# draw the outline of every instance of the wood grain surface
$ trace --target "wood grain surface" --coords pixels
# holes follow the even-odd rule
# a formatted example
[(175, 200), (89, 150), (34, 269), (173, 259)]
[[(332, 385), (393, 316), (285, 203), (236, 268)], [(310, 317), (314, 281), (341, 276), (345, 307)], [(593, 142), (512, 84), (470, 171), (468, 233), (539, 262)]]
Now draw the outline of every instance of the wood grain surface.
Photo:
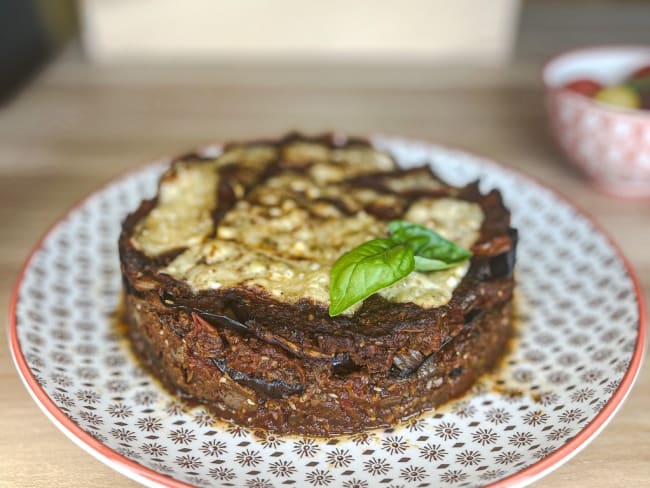
[[(52, 64), (45, 72), (0, 114), (0, 296), (4, 317), (18, 271), (31, 247), (48, 226), (70, 206), (109, 179), (150, 160), (210, 142), (254, 136), (277, 136), (293, 128), (311, 133), (333, 129), (353, 134), (388, 133), (458, 146), (501, 161), (559, 190), (591, 213), (616, 240), (636, 270), (647, 300), (650, 287), (650, 202), (616, 200), (593, 191), (554, 149), (548, 138), (537, 66), (521, 65), (504, 68), (395, 64), (387, 65), (319, 63), (297, 65), (277, 64), (148, 67), (144, 66), (99, 67), (85, 64), (68, 54)], [(128, 487), (136, 484), (102, 464), (71, 442), (47, 420), (25, 390), (13, 366), (4, 333), (0, 337), (0, 487)], [(650, 366), (647, 361), (627, 402), (598, 438), (566, 464), (534, 485), (554, 488), (577, 487), (650, 486)]]

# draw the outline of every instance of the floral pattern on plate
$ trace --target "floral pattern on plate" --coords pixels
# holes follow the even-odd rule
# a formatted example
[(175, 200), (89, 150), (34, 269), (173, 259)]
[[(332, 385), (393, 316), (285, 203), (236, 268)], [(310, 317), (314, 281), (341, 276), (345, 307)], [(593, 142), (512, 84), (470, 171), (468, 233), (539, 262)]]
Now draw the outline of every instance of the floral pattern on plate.
[[(512, 349), (497, 372), (483, 377), (467, 395), (440, 408), (390, 428), (325, 439), (314, 439), (255, 432), (218, 421), (205, 407), (187, 405), (163, 389), (135, 360), (115, 318), (122, 290), (116, 243), (123, 217), (144, 199), (155, 194), (157, 178), (168, 162), (155, 163), (107, 185), (72, 210), (50, 230), (32, 254), (17, 285), (10, 326), (12, 350), (20, 372), (34, 398), (59, 427), (91, 453), (123, 473), (148, 485), (182, 485), (263, 488), (286, 486), (362, 488), (376, 487), (477, 486), (503, 481), (525, 484), (558, 466), (596, 435), (622, 402), (638, 371), (645, 333), (637, 284), (617, 249), (587, 217), (547, 189), (518, 174), (479, 157), (459, 151), (401, 139), (377, 138), (373, 143), (391, 151), (405, 167), (429, 162), (449, 183), (460, 184), (480, 178), (482, 191), (499, 187), (520, 233), (517, 270), (517, 332)], [(218, 152), (217, 145), (204, 151)]]

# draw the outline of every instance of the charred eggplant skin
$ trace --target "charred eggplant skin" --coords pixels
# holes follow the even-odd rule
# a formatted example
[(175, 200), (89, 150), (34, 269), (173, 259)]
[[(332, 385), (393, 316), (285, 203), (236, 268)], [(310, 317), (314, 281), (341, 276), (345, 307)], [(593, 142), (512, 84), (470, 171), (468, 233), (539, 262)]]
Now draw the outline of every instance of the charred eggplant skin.
[(473, 267), (477, 277), (481, 281), (486, 281), (502, 279), (512, 279), (514, 273), (516, 262), (516, 252), (518, 240), (518, 230), (514, 228), (508, 228), (508, 237), (511, 243), (506, 251), (490, 256), (476, 256), (473, 260)]
[(236, 370), (227, 366), (227, 361), (222, 358), (211, 358), (212, 364), (216, 367), (224, 374), (226, 374), (234, 381), (257, 392), (265, 397), (275, 399), (286, 399), (293, 395), (299, 395), (303, 393), (305, 388), (303, 384), (290, 383), (280, 380), (268, 380)]

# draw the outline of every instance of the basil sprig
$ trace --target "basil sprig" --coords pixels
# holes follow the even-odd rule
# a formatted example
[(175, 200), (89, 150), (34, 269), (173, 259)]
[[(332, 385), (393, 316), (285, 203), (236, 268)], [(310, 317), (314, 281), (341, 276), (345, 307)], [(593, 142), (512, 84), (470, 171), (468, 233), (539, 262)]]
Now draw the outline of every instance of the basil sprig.
[(423, 226), (399, 220), (389, 222), (389, 237), (385, 239), (376, 239), (366, 242), (342, 255), (333, 265), (330, 280), (330, 303), (329, 312), (330, 316), (337, 316), (351, 306), (378, 291), (389, 286), (407, 276), (414, 271), (434, 271), (447, 269), (456, 266), (471, 257), (470, 251), (444, 238), (435, 232)]

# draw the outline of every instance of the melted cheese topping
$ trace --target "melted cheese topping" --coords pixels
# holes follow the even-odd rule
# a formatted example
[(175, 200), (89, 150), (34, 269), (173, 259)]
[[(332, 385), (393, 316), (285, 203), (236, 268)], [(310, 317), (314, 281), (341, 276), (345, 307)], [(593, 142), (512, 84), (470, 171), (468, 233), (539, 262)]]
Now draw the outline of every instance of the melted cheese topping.
[[(294, 200), (286, 200), (277, 207), (268, 208), (241, 202), (230, 212), (218, 230), (217, 238), (179, 255), (164, 271), (178, 279), (186, 280), (195, 290), (216, 289), (226, 287), (244, 286), (263, 289), (280, 301), (295, 302), (304, 297), (329, 305), (329, 279), (331, 268), (340, 255), (364, 242), (385, 234), (387, 225), (362, 211), (350, 216), (337, 215), (323, 220), (311, 218), (305, 209), (297, 206)], [(477, 204), (453, 199), (436, 200), (424, 199), (415, 203), (411, 208), (416, 209), (409, 221), (429, 226), (444, 236), (454, 236), (456, 242), (469, 247), (477, 239), (483, 219), (482, 211)], [(377, 293), (392, 302), (412, 302), (424, 308), (445, 306), (469, 268), (469, 261), (451, 269), (427, 273), (415, 272), (391, 286)], [(427, 207), (432, 212), (422, 219), (418, 218), (421, 207)], [(459, 222), (445, 214), (451, 209), (453, 214), (461, 216)], [(353, 313), (360, 304), (347, 310), (347, 314)]]
[(465, 248), (471, 247), (479, 237), (479, 231), (484, 219), (483, 211), (477, 203), (451, 198), (428, 199), (424, 198), (417, 201), (409, 207), (402, 220), (413, 222), (424, 226), (436, 231), (445, 238)]
[(419, 178), (417, 174), (407, 175), (403, 177), (392, 178), (388, 180), (387, 185), (388, 188), (393, 191), (399, 193), (410, 191), (424, 190), (433, 191), (444, 188), (444, 185), (440, 182), (431, 178), (426, 172)]
[(298, 208), (292, 200), (286, 200), (278, 207), (271, 207), (270, 212), (264, 207), (239, 204), (228, 214), (223, 226), (219, 227), (217, 237), (198, 248), (192, 249), (182, 254), (169, 264), (165, 272), (179, 279), (185, 280), (196, 290), (244, 285), (253, 288), (262, 288), (279, 300), (294, 302), (302, 298), (309, 298), (318, 302), (329, 303), (329, 277), (332, 265), (341, 254), (354, 247), (385, 232), (385, 223), (379, 222), (364, 212), (345, 218), (338, 216), (322, 220), (310, 218), (304, 209)]
[(131, 241), (135, 247), (151, 257), (179, 248), (198, 245), (214, 229), (211, 214), (216, 202), (216, 188), (218, 181), (217, 173), (213, 164), (207, 163), (186, 163), (174, 165), (176, 167), (164, 176), (160, 184), (157, 204), (146, 217), (136, 225)]
[(243, 196), (244, 186), (252, 183), (272, 160), (277, 157), (277, 148), (269, 145), (255, 145), (251, 146), (237, 146), (227, 151), (214, 160), (208, 161), (177, 162), (171, 169), (164, 174), (160, 181), (157, 204), (135, 227), (131, 241), (135, 248), (152, 257), (181, 248), (187, 248), (201, 244), (214, 230), (212, 214), (217, 205), (217, 189), (219, 182), (219, 169), (232, 165), (237, 165), (238, 181), (233, 186), (232, 190), (239, 199)]
[[(187, 247), (162, 271), (175, 278), (187, 282), (195, 291), (243, 286), (262, 289), (281, 302), (294, 302), (305, 298), (328, 305), (330, 273), (334, 262), (345, 252), (371, 239), (385, 236), (388, 223), (375, 217), (364, 209), (379, 202), (386, 206), (397, 205), (400, 197), (340, 182), (351, 174), (392, 169), (383, 158), (372, 159), (373, 151), (357, 149), (336, 149), (324, 154), (322, 146), (300, 143), (304, 146), (285, 147), (281, 157), (286, 167), (296, 167), (308, 160), (308, 170), (297, 173), (284, 171), (255, 186), (224, 215), (214, 237), (210, 215), (214, 208), (218, 180), (216, 168), (236, 162), (242, 164), (242, 154), (225, 153), (211, 164), (182, 165), (176, 169), (175, 176), (162, 181), (158, 205), (136, 228), (135, 242), (146, 252), (153, 254), (181, 247)], [(411, 204), (402, 218), (428, 227), (464, 247), (470, 247), (478, 238), (484, 215), (478, 204), (451, 198), (423, 198)], [(470, 266), (468, 262), (448, 270), (424, 273), (416, 272), (378, 293), (389, 301), (414, 303), (423, 307), (438, 307), (447, 303)], [(401, 181), (399, 185), (420, 186), (420, 182)], [(253, 166), (259, 158), (253, 157), (249, 163)], [(359, 304), (345, 312), (351, 315)], [(255, 180), (249, 175), (244, 184)]]

